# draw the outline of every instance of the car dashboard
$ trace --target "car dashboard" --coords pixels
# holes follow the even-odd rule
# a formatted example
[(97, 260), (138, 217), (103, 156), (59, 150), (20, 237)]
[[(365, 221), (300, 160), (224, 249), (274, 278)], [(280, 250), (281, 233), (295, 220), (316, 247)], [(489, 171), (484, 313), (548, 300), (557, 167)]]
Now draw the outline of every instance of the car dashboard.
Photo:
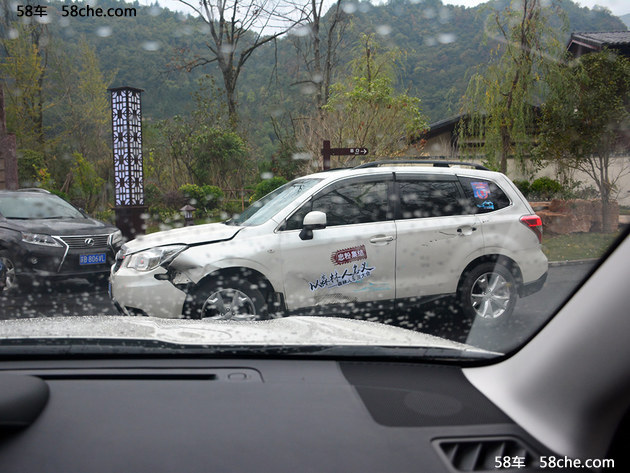
[[(524, 462), (518, 471), (533, 471), (541, 457), (555, 455), (521, 429), (468, 381), (460, 368), (455, 366), (406, 362), (264, 359), (165, 359), (6, 361), (1, 364), (0, 416), (2, 424), (0, 448), (0, 472), (88, 472), (259, 471), (288, 472), (302, 471), (413, 472), (495, 471), (505, 460)], [(17, 411), (30, 413), (24, 423), (6, 421)], [(28, 379), (33, 382), (16, 397), (11, 387)]]

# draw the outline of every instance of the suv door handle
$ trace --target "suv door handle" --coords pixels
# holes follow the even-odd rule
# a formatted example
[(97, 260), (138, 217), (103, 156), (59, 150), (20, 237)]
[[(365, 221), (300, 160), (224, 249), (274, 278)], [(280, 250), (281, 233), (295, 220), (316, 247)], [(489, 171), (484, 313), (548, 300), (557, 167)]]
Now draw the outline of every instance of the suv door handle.
[(477, 228), (476, 227), (472, 227), (466, 226), (468, 227), (461, 227), (457, 229), (457, 233), (461, 236), (464, 236), (469, 235), (473, 232), (477, 230)]
[(394, 237), (392, 236), (375, 236), (369, 239), (369, 241), (372, 243), (378, 243), (389, 242), (394, 240)]

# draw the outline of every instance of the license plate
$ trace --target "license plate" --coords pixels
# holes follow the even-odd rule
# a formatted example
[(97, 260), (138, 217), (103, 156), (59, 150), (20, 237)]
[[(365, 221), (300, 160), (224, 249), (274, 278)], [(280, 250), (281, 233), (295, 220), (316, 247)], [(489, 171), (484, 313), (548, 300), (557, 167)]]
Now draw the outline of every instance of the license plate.
[(102, 264), (106, 263), (106, 254), (101, 252), (100, 254), (80, 255), (79, 260), (79, 265), (87, 265)]

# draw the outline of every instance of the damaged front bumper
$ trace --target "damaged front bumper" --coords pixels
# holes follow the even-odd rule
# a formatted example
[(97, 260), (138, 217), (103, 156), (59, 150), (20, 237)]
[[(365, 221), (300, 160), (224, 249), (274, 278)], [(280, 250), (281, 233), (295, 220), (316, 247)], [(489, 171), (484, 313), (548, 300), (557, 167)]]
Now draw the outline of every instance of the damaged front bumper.
[(122, 267), (110, 273), (110, 296), (114, 304), (123, 315), (147, 315), (164, 318), (181, 318), (184, 305), (187, 295), (182, 286), (178, 287), (168, 278), (167, 270), (161, 267), (145, 273), (141, 273), (132, 269)]

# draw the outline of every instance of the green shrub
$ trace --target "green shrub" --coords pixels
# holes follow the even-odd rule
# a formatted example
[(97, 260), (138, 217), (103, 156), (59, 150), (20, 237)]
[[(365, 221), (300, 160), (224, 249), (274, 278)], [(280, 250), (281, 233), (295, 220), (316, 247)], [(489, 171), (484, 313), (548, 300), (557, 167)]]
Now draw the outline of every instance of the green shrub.
[(150, 183), (146, 183), (144, 190), (144, 203), (149, 207), (153, 207), (157, 206), (164, 205), (163, 195), (157, 185)]
[(18, 158), (17, 162), (18, 170), (18, 178), (20, 187), (39, 187), (43, 177), (40, 171), (46, 169), (46, 161), (43, 153), (28, 149), (18, 150)]
[(529, 181), (525, 180), (514, 180), (513, 182), (520, 191), (525, 197), (528, 197), (530, 192), (530, 185)]
[(224, 193), (219, 187), (209, 185), (199, 186), (195, 184), (185, 184), (180, 187), (179, 190), (183, 195), (188, 203), (197, 209), (195, 212), (195, 218), (205, 218), (210, 214), (212, 210), (217, 209), (220, 205), (224, 197)]
[(180, 211), (178, 210), (187, 203), (187, 199), (180, 190), (172, 190), (170, 191), (166, 191), (161, 197), (161, 205), (168, 209)]
[(179, 209), (168, 208), (163, 206), (153, 206), (148, 211), (150, 219), (157, 222), (163, 222), (167, 221), (183, 219), (183, 217)]
[(548, 200), (559, 197), (564, 197), (567, 193), (565, 188), (559, 182), (548, 177), (540, 177), (532, 182), (529, 188), (529, 197), (544, 200)]
[(240, 214), (242, 211), (242, 206), (241, 202), (235, 201), (228, 201), (223, 203), (222, 209), (224, 212), (228, 214), (228, 218), (232, 217), (232, 215), (236, 214)]
[(250, 203), (258, 200), (271, 192), (277, 188), (283, 185), (288, 182), (285, 178), (277, 176), (262, 181), (255, 186), (253, 195), (250, 197), (249, 201)]
[(49, 189), (49, 192), (67, 201), (68, 202), (70, 202), (70, 198), (67, 193), (66, 193), (62, 191), (53, 189)]
[(81, 153), (73, 153), (74, 166), (71, 168), (72, 176), (72, 181), (68, 193), (73, 204), (78, 207), (83, 208), (86, 212), (90, 213), (96, 210), (103, 199), (104, 186), (105, 180), (99, 176), (93, 164), (86, 159)]
[(219, 207), (221, 202), (225, 196), (223, 191), (219, 187), (210, 185), (203, 185), (202, 190), (204, 195), (205, 203), (204, 207), (210, 210), (215, 209)]

